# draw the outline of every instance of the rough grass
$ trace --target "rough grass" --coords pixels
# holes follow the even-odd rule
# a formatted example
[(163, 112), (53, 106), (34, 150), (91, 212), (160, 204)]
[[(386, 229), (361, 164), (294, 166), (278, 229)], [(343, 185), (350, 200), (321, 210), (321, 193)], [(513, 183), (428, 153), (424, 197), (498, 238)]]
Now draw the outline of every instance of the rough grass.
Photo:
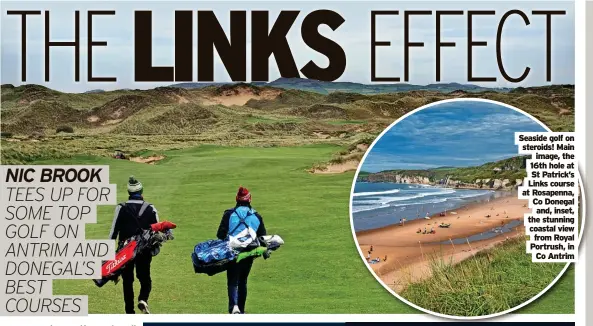
[[(544, 289), (554, 280), (565, 265), (560, 263), (531, 263), (531, 255), (526, 254), (525, 239), (521, 238), (508, 239), (505, 243), (491, 249), (479, 253), (474, 257), (455, 265), (434, 257), (431, 263), (432, 277), (423, 281), (409, 285), (401, 294), (405, 298), (421, 307), (443, 314), (459, 316), (477, 316), (488, 315), (504, 311), (517, 306), (532, 298)], [(565, 306), (562, 311), (574, 310), (574, 304)]]
[(326, 123), (333, 125), (338, 125), (359, 124), (364, 124), (367, 122), (364, 120), (330, 120)]
[(62, 102), (50, 100), (50, 101), (39, 99), (30, 104), (11, 115), (10, 113), (3, 118), (2, 126), (2, 130), (20, 134), (29, 134), (33, 132), (42, 132), (46, 129), (51, 129), (53, 132), (57, 126), (64, 124), (79, 124), (84, 122), (83, 112), (66, 105)]

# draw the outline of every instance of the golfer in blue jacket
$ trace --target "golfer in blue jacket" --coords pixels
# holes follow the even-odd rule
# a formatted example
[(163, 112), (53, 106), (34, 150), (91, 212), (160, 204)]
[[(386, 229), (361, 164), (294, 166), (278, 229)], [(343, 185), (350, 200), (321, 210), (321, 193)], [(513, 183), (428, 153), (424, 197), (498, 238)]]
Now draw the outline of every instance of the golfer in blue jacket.
[[(236, 196), (236, 204), (234, 208), (229, 209), (224, 212), (216, 237), (223, 240), (229, 237), (234, 237), (247, 228), (256, 230), (256, 236), (259, 237), (267, 234), (262, 217), (251, 206), (251, 195), (247, 188), (240, 187)], [(227, 271), (228, 301), (228, 311), (232, 314), (244, 314), (247, 295), (247, 281), (253, 262), (253, 257), (239, 261), (239, 263), (232, 262)], [(257, 241), (254, 241), (252, 245), (245, 248), (244, 250), (250, 250), (257, 246)]]

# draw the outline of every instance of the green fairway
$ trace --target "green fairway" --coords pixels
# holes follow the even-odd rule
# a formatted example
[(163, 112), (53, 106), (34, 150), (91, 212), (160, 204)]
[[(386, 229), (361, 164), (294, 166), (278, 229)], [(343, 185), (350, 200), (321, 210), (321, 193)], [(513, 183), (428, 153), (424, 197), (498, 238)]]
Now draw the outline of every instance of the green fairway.
[[(168, 219), (178, 224), (174, 240), (165, 244), (160, 254), (154, 258), (152, 266), (153, 289), (150, 300), (151, 309), (156, 313), (225, 313), (227, 304), (225, 273), (211, 277), (193, 272), (190, 256), (195, 243), (215, 237), (223, 210), (234, 206), (234, 197), (239, 184), (248, 187), (253, 195), (253, 205), (263, 216), (268, 232), (281, 235), (287, 243), (268, 260), (256, 259), (249, 281), (249, 297), (246, 308), (248, 313), (378, 313), (385, 312), (396, 313), (414, 311), (393, 297), (371, 276), (358, 255), (351, 233), (348, 216), (348, 203), (352, 173), (340, 175), (311, 175), (305, 171), (314, 163), (326, 159), (341, 148), (333, 146), (315, 146), (296, 148), (229, 148), (204, 146), (194, 149), (167, 152), (167, 159), (154, 166), (121, 160), (81, 158), (58, 162), (62, 164), (110, 164), (111, 183), (118, 183), (118, 201), (124, 201), (127, 195), (125, 185), (130, 174), (134, 174), (145, 185), (145, 199), (155, 205), (162, 220)], [(90, 313), (123, 313), (123, 300), (121, 286), (110, 283), (99, 289), (90, 281), (55, 281), (55, 294), (88, 294)], [(97, 225), (87, 225), (87, 238), (106, 238), (111, 224), (113, 207), (100, 207)]]
[[(150, 299), (151, 312), (156, 313), (225, 313), (227, 308), (226, 279), (224, 272), (211, 277), (193, 272), (190, 255), (195, 244), (214, 237), (223, 211), (233, 206), (236, 189), (242, 184), (252, 192), (254, 208), (262, 214), (268, 233), (280, 234), (287, 243), (268, 260), (256, 259), (249, 281), (249, 295), (246, 308), (247, 313), (419, 313), (391, 295), (371, 275), (360, 258), (353, 240), (349, 221), (348, 204), (353, 173), (326, 175), (316, 175), (305, 172), (308, 168), (331, 157), (341, 147), (326, 145), (300, 147), (238, 148), (208, 146), (165, 152), (167, 158), (155, 165), (103, 158), (80, 157), (66, 160), (37, 162), (41, 164), (90, 164), (110, 166), (110, 182), (118, 184), (118, 202), (127, 199), (125, 184), (129, 175), (133, 174), (144, 184), (146, 200), (154, 204), (158, 210), (161, 220), (167, 219), (176, 223), (175, 240), (166, 243), (152, 265), (153, 290)], [(89, 313), (124, 313), (121, 284), (110, 283), (98, 289), (91, 280), (63, 280), (54, 282), (54, 294), (89, 295)], [(574, 305), (565, 304), (574, 302), (574, 275), (564, 280), (554, 289), (554, 294), (538, 301), (525, 312), (534, 313), (572, 313)], [(87, 225), (87, 239), (106, 239), (112, 220), (113, 206), (99, 208), (98, 223)], [(136, 295), (139, 283), (135, 281)]]

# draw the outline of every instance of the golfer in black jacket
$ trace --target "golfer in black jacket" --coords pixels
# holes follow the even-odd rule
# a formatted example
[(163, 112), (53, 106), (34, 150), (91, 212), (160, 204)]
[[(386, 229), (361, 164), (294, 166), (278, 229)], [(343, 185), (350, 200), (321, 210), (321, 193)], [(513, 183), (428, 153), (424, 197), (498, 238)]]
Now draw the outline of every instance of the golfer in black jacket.
[[(116, 206), (114, 214), (114, 218), (109, 236), (110, 240), (118, 238), (118, 251), (123, 245), (124, 241), (136, 235), (141, 233), (143, 229), (150, 229), (150, 225), (159, 222), (157, 211), (152, 204), (145, 202), (143, 198), (143, 187), (141, 183), (131, 175), (127, 187), (129, 195), (129, 200)], [(135, 314), (133, 285), (134, 279), (134, 268), (136, 268), (136, 276), (140, 283), (140, 292), (138, 298), (138, 308), (145, 314), (149, 314), (148, 304), (148, 300), (151, 290), (151, 285), (150, 267), (152, 259), (152, 255), (149, 251), (138, 255), (132, 262), (125, 266), (122, 273), (123, 285), (123, 292), (125, 304), (125, 312), (128, 314)]]

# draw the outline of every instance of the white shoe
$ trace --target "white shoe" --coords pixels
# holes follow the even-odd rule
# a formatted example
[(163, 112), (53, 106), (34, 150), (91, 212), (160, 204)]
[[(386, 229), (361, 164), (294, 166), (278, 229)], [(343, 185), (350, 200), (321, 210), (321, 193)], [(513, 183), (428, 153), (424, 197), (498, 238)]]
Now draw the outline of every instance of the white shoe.
[(235, 305), (232, 310), (231, 314), (241, 314), (239, 307), (236, 305)]
[(148, 309), (148, 305), (145, 301), (141, 300), (138, 303), (138, 309), (144, 313), (145, 314), (150, 314), (149, 307)]

